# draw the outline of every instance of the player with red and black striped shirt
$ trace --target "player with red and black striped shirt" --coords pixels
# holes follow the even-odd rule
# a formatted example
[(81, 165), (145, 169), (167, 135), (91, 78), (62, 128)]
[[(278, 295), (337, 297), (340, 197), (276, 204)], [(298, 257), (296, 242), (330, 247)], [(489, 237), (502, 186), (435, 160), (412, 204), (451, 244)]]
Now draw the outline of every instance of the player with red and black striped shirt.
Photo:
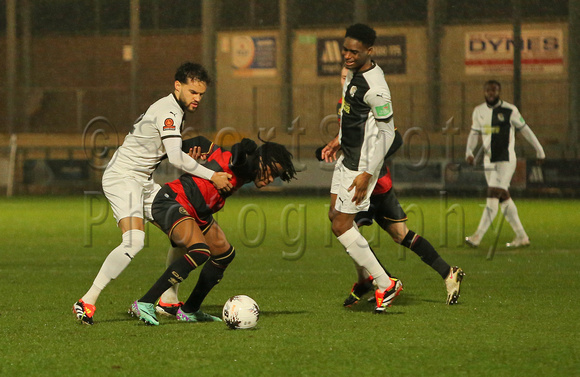
[(154, 221), (169, 237), (174, 246), (185, 248), (186, 252), (184, 256), (174, 261), (145, 295), (133, 303), (129, 312), (150, 326), (159, 324), (155, 314), (155, 303), (168, 288), (185, 280), (191, 271), (203, 265), (197, 284), (187, 301), (176, 311), (177, 320), (191, 322), (221, 321), (218, 317), (212, 316), (200, 310), (201, 304), (209, 292), (222, 278), (225, 270), (234, 258), (236, 250), (228, 241), (223, 231), (213, 218), (213, 214), (223, 207), (227, 198), (245, 184), (252, 182), (258, 188), (262, 188), (273, 182), (276, 177), (288, 182), (296, 175), (291, 153), (282, 145), (268, 141), (259, 147), (251, 139), (245, 139), (232, 147), (232, 151), (226, 151), (202, 136), (184, 141), (184, 148), (200, 148), (208, 169), (226, 172), (232, 175), (231, 181), (233, 188), (229, 193), (221, 193), (208, 181), (186, 174), (167, 184), (158, 192), (153, 202), (152, 213)]

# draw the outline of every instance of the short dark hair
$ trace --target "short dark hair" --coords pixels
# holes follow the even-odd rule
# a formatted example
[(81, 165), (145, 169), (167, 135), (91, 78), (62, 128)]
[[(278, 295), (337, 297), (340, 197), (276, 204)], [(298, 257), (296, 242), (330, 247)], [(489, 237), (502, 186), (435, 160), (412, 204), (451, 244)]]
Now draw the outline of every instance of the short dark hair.
[(367, 25), (359, 23), (347, 27), (346, 31), (345, 38), (349, 37), (357, 40), (367, 47), (370, 47), (374, 45), (376, 38), (376, 33), (374, 29)]
[(497, 85), (500, 90), (501, 90), (501, 86), (500, 82), (499, 82), (496, 80), (490, 80), (486, 81), (484, 85), (484, 89), (489, 85)]
[(208, 73), (205, 68), (201, 65), (196, 63), (189, 62), (185, 62), (178, 68), (175, 74), (175, 80), (180, 82), (186, 85), (188, 77), (193, 81), (197, 80), (203, 82), (208, 86), (212, 83)]
[[(280, 177), (283, 181), (288, 182), (296, 176), (296, 171), (292, 161), (293, 156), (283, 145), (273, 142), (264, 142), (264, 145), (259, 146), (253, 154), (254, 159), (253, 168), (254, 177), (262, 176), (265, 172), (267, 167), (269, 167), (273, 175)], [(280, 164), (282, 171), (277, 168), (276, 164)], [(260, 160), (263, 164), (259, 164)]]

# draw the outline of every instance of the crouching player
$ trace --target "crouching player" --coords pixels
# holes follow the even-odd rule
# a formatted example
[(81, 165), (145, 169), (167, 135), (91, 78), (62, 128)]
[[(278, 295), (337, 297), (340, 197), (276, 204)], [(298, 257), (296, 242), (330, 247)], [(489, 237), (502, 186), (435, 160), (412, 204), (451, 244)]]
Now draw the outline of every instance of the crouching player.
[(199, 147), (206, 162), (205, 166), (215, 171), (223, 171), (232, 175), (231, 181), (233, 185), (232, 191), (224, 194), (220, 193), (210, 182), (185, 173), (177, 179), (164, 185), (153, 200), (152, 211), (154, 223), (168, 235), (173, 246), (186, 249), (185, 255), (175, 260), (166, 270), (145, 295), (132, 303), (129, 313), (149, 325), (159, 325), (155, 312), (155, 304), (164, 292), (175, 284), (184, 281), (193, 270), (203, 265), (197, 283), (188, 299), (177, 309), (176, 318), (181, 321), (196, 322), (221, 321), (218, 317), (212, 316), (200, 310), (202, 302), (214, 286), (218, 284), (222, 278), (225, 270), (235, 257), (235, 249), (228, 241), (223, 231), (211, 216), (224, 206), (226, 198), (246, 183), (253, 182), (258, 189), (262, 188), (273, 182), (276, 176), (287, 182), (295, 177), (296, 172), (292, 162), (292, 155), (283, 145), (267, 141), (259, 147), (251, 139), (243, 139), (241, 143), (235, 144), (230, 152), (220, 148), (204, 137), (197, 137), (184, 142), (184, 147), (194, 148)]

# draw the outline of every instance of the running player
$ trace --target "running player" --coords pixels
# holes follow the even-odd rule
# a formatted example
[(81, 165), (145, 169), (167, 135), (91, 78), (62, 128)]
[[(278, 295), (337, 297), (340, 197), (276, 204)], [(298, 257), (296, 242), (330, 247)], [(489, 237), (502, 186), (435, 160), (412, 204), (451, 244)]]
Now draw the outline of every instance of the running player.
[(544, 150), (530, 127), (526, 124), (517, 107), (500, 99), (501, 84), (494, 80), (489, 80), (484, 85), (484, 92), (485, 102), (475, 107), (473, 113), (471, 130), (467, 140), (466, 155), (466, 161), (471, 165), (475, 164), (474, 151), (477, 146), (479, 137), (483, 139), (484, 163), (485, 175), (488, 187), (486, 205), (476, 232), (472, 235), (466, 238), (466, 243), (475, 248), (479, 246), (481, 240), (496, 216), (500, 205), (504, 216), (515, 232), (515, 239), (505, 246), (512, 248), (530, 245), (530, 240), (523, 227), (519, 218), (516, 206), (512, 199), (508, 190), (511, 180), (516, 168), (515, 139), (515, 130), (520, 131), (524, 138), (534, 147), (539, 164), (545, 157)]
[(229, 182), (230, 174), (211, 170), (201, 165), (181, 150), (182, 144), (181, 132), (186, 113), (192, 113), (196, 111), (211, 81), (207, 72), (201, 65), (188, 62), (180, 66), (175, 74), (174, 89), (172, 93), (151, 105), (148, 109), (135, 123), (133, 129), (126, 137), (123, 143), (116, 151), (104, 172), (102, 181), (104, 193), (111, 205), (115, 219), (122, 233), (122, 242), (106, 258), (90, 289), (73, 306), (73, 314), (84, 324), (92, 325), (96, 302), (101, 292), (111, 280), (116, 279), (136, 255), (145, 246), (144, 219), (150, 218), (151, 205), (155, 194), (161, 187), (152, 180), (153, 172), (165, 156), (173, 166), (188, 173), (205, 179), (218, 190), (230, 190), (233, 185)]
[[(456, 266), (450, 267), (440, 256), (428, 240), (423, 238), (407, 228), (406, 223), (407, 217), (397, 199), (392, 187), (392, 181), (389, 169), (387, 165), (387, 159), (398, 150), (402, 144), (402, 138), (399, 132), (395, 128), (395, 138), (385, 158), (378, 181), (371, 195), (369, 210), (359, 212), (355, 218), (355, 222), (358, 227), (372, 225), (373, 220), (392, 237), (394, 241), (410, 249), (418, 255), (424, 262), (441, 275), (445, 282), (447, 291), (446, 304), (451, 305), (456, 304), (460, 293), (460, 285), (464, 275), (462, 269)], [(355, 263), (358, 280), (353, 286), (349, 295), (343, 303), (344, 307), (350, 307), (360, 301), (363, 296), (373, 290), (373, 279), (366, 270)], [(343, 68), (341, 75), (341, 82), (343, 86), (346, 79), (347, 69)], [(338, 136), (329, 143), (329, 148), (334, 150), (333, 145), (338, 145)], [(333, 162), (336, 158), (336, 154), (332, 155), (326, 155), (326, 162)], [(317, 159), (322, 160), (322, 150), (326, 147), (321, 147), (316, 152)], [(342, 103), (342, 98), (338, 105), (339, 111)]]
[(164, 186), (155, 197), (152, 208), (154, 223), (168, 235), (173, 245), (186, 249), (186, 254), (173, 262), (145, 295), (131, 305), (129, 313), (150, 325), (158, 325), (155, 304), (162, 294), (172, 286), (185, 280), (192, 271), (203, 264), (197, 283), (187, 301), (177, 307), (176, 316), (179, 321), (196, 322), (221, 321), (218, 317), (202, 312), (200, 308), (203, 301), (212, 288), (222, 279), (225, 270), (234, 258), (236, 250), (228, 241), (222, 229), (214, 220), (212, 215), (224, 206), (226, 198), (246, 183), (253, 182), (257, 188), (262, 188), (273, 182), (276, 177), (280, 177), (283, 181), (289, 182), (296, 174), (292, 161), (292, 156), (283, 145), (267, 141), (259, 147), (248, 138), (232, 147), (232, 152), (226, 151), (212, 143), (204, 137), (198, 137), (191, 140), (191, 145), (200, 147), (207, 161), (206, 166), (212, 170), (229, 172), (233, 188), (229, 194), (223, 194), (205, 180), (186, 174)]
[[(358, 227), (372, 224), (373, 220), (392, 237), (393, 241), (411, 250), (420, 257), (422, 261), (428, 265), (444, 279), (447, 291), (446, 304), (452, 305), (457, 303), (460, 293), (460, 285), (465, 274), (462, 269), (456, 266), (451, 267), (438, 253), (429, 241), (417, 234), (406, 226), (407, 217), (396, 197), (392, 187), (392, 182), (389, 169), (385, 167), (385, 172), (378, 181), (371, 196), (371, 204), (368, 211), (358, 213), (355, 220)], [(343, 305), (348, 307), (358, 302), (362, 296), (371, 291), (373, 286), (373, 278), (363, 269), (357, 267), (358, 280), (353, 286), (349, 295)]]
[[(460, 293), (460, 285), (465, 274), (462, 269), (456, 266), (451, 267), (438, 253), (429, 241), (406, 227), (407, 218), (392, 188), (392, 181), (389, 169), (387, 165), (387, 160), (402, 144), (402, 138), (396, 130), (396, 137), (386, 156), (379, 178), (371, 195), (369, 210), (358, 212), (355, 218), (355, 224), (359, 227), (372, 225), (373, 219), (384, 230), (388, 233), (395, 242), (408, 248), (418, 255), (424, 263), (428, 265), (444, 279), (447, 291), (446, 304), (452, 305), (457, 303)], [(355, 263), (358, 280), (353, 286), (349, 295), (343, 303), (344, 307), (349, 307), (359, 302), (364, 295), (373, 290), (373, 277), (363, 268)], [(333, 162), (336, 156), (327, 156), (326, 162)], [(317, 159), (322, 160), (319, 152), (324, 148), (320, 148), (317, 152)], [(336, 143), (335, 139), (330, 143)]]
[(332, 222), (332, 231), (356, 264), (367, 271), (372, 275), (377, 288), (375, 292), (376, 304), (375, 313), (383, 313), (403, 287), (398, 279), (391, 279), (370, 248), (367, 241), (353, 224), (356, 214), (369, 208), (370, 204), (370, 196), (375, 186), (385, 157), (395, 137), (393, 114), (390, 91), (384, 77), (384, 71), (371, 60), (376, 33), (369, 25), (356, 24), (347, 28), (342, 51), (345, 67), (349, 69), (343, 89), (339, 136), (336, 143), (330, 143), (322, 151), (322, 160), (335, 154), (340, 146), (343, 153), (336, 163), (331, 186), (331, 199), (329, 217)]

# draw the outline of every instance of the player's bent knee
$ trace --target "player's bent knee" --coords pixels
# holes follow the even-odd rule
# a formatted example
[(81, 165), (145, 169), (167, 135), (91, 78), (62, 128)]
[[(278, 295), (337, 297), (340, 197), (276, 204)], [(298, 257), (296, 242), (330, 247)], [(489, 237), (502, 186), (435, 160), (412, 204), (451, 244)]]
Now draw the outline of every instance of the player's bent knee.
[(208, 245), (204, 243), (197, 243), (188, 247), (187, 252), (185, 256), (188, 261), (194, 268), (199, 266), (206, 262), (210, 257), (210, 253)]
[(392, 237), (393, 241), (399, 244), (402, 244), (409, 232), (410, 232), (406, 226), (404, 222), (394, 222), (389, 224), (386, 230), (391, 237)]
[(336, 221), (334, 221), (332, 222), (332, 226), (331, 228), (334, 235), (338, 237), (339, 236), (345, 233), (351, 226), (352, 228), (352, 224), (351, 222), (350, 227), (348, 227), (341, 223)]
[(329, 210), (328, 215), (329, 220), (330, 220), (332, 223), (335, 217), (336, 217), (337, 213), (335, 209), (331, 207)]
[(224, 253), (219, 255), (213, 256), (211, 257), (211, 261), (215, 264), (222, 267), (223, 268), (227, 267), (233, 260), (235, 257), (235, 249), (234, 247), (230, 245), (230, 247), (227, 252)]
[(397, 233), (398, 234), (391, 234), (391, 236), (394, 242), (398, 244), (402, 244), (404, 238), (401, 234)]
[(220, 255), (229, 252), (232, 246), (229, 243), (225, 238), (222, 239), (217, 239), (219, 240), (212, 239), (211, 242), (207, 242), (210, 246), (212, 255)]
[(408, 230), (408, 231), (404, 238), (399, 243), (405, 247), (409, 248), (410, 249), (412, 248), (418, 237), (412, 230)]
[(124, 232), (122, 238), (122, 243), (124, 250), (125, 248), (125, 253), (129, 255), (131, 259), (134, 258), (137, 253), (144, 248), (145, 242), (145, 233), (141, 230), (134, 229)]
[(399, 235), (394, 235), (396, 236), (392, 236), (393, 241), (398, 244), (402, 244), (404, 240), (404, 237), (403, 237)]

